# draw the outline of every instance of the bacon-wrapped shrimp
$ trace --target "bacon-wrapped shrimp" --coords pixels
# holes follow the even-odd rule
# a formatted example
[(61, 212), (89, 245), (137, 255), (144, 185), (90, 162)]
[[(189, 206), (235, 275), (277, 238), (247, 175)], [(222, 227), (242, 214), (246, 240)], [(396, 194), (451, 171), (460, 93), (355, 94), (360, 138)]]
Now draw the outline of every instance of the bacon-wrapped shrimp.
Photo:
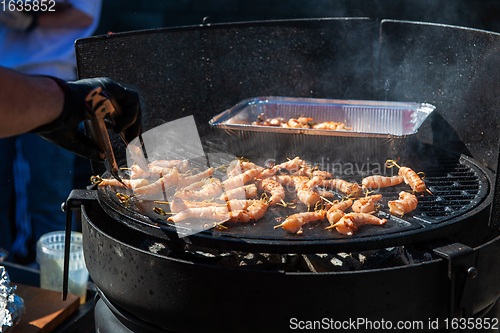
[(211, 176), (215, 170), (213, 167), (212, 167), (193, 175), (180, 175), (179, 178), (177, 185), (178, 188), (182, 188), (190, 185), (203, 179), (207, 178)]
[(275, 180), (267, 178), (260, 180), (258, 180), (257, 184), (257, 188), (262, 191), (264, 191), (270, 194), (272, 195), (269, 199), (269, 205), (273, 206), (276, 205), (284, 200), (285, 196), (285, 190), (281, 184)]
[[(183, 199), (194, 200), (201, 200), (212, 199), (218, 197), (222, 194), (222, 189), (220, 181), (216, 178), (211, 177), (196, 183), (190, 185), (190, 186), (177, 190), (174, 195), (175, 197), (179, 197)], [(195, 185), (199, 187), (200, 183), (204, 183), (199, 190), (195, 189)]]
[(305, 224), (315, 221), (322, 220), (325, 218), (326, 210), (316, 210), (318, 211), (304, 212), (295, 214), (288, 216), (284, 222), (279, 225), (275, 226), (274, 228), (282, 227), (283, 229), (293, 233), (301, 234), (303, 231), (302, 229)]
[(241, 187), (236, 188), (223, 192), (219, 198), (219, 200), (224, 201), (228, 201), (234, 199), (247, 199), (256, 198), (258, 194), (257, 186), (254, 184), (248, 184), (250, 185), (245, 185)]
[(431, 194), (432, 194), (426, 187), (425, 183), (422, 179), (416, 172), (411, 169), (407, 167), (401, 167), (395, 163), (397, 162), (393, 160), (386, 160), (386, 167), (391, 168), (395, 166), (399, 168), (399, 176), (402, 176), (404, 178), (404, 182), (410, 186), (412, 190), (418, 193), (426, 191)]
[(214, 205), (213, 206), (197, 207), (189, 208), (182, 211), (168, 218), (168, 221), (174, 222), (176, 223), (189, 218), (210, 219), (208, 220), (227, 221), (230, 217), (230, 213), (226, 205), (222, 205), (218, 206)]
[(176, 168), (164, 169), (168, 171), (168, 173), (164, 175), (156, 181), (145, 186), (140, 187), (134, 189), (135, 192), (141, 194), (153, 194), (161, 192), (169, 188), (177, 185), (178, 177), (178, 172)]
[(196, 201), (187, 200), (177, 197), (173, 197), (169, 204), (170, 205), (170, 209), (172, 213), (178, 213), (185, 210), (189, 208), (198, 208), (212, 206), (223, 206), (223, 204), (214, 202)]
[(130, 169), (130, 178), (134, 179), (139, 177), (143, 178), (152, 177), (161, 177), (162, 175), (170, 173), (172, 168), (166, 168), (159, 166), (154, 166), (156, 165), (149, 166), (148, 170), (146, 171), (142, 170), (138, 165), (134, 164)]
[(269, 204), (262, 200), (256, 200), (251, 205), (244, 209), (240, 210), (235, 210), (230, 212), (230, 220), (234, 222), (245, 222), (256, 221), (262, 218), (267, 211), (268, 205)]
[[(190, 218), (195, 218), (215, 220), (222, 222), (229, 220), (235, 222), (245, 222), (256, 221), (264, 216), (267, 210), (268, 204), (261, 200), (238, 200), (234, 201), (229, 201), (227, 205), (218, 205), (188, 208), (169, 218), (168, 221), (177, 222)], [(233, 210), (233, 208), (243, 208), (238, 210)]]
[(246, 209), (251, 205), (257, 200), (240, 200), (234, 199), (223, 203), (211, 201), (212, 202), (200, 201), (196, 201), (186, 200), (178, 197), (174, 197), (170, 203), (170, 210), (174, 213), (178, 213), (190, 208), (197, 208), (215, 206), (226, 206), (229, 211), (236, 211)]
[(404, 180), (404, 177), (400, 176), (400, 175), (389, 177), (382, 176), (378, 175), (372, 175), (374, 176), (369, 176), (363, 179), (362, 181), (362, 185), (363, 189), (377, 189), (384, 188), (401, 184)]
[(375, 210), (375, 203), (383, 198), (381, 194), (377, 194), (375, 195), (368, 196), (361, 198), (357, 199), (353, 204), (352, 206), (352, 210), (357, 213), (373, 213)]
[(355, 197), (359, 196), (362, 192), (362, 188), (356, 183), (350, 183), (344, 180), (340, 179), (324, 179), (319, 185), (327, 189), (335, 189), (349, 196), (353, 196)]
[(224, 180), (222, 184), (225, 190), (228, 190), (243, 186), (243, 185), (247, 183), (254, 178), (258, 177), (261, 173), (262, 172), (258, 169), (250, 169), (239, 175)]
[(230, 177), (236, 176), (248, 170), (255, 169), (257, 169), (262, 171), (266, 168), (259, 166), (254, 163), (248, 161), (244, 161), (239, 159), (236, 159), (230, 163), (228, 168), (226, 172), (229, 178)]
[(352, 235), (356, 233), (360, 226), (367, 224), (378, 225), (383, 225), (388, 221), (385, 219), (381, 219), (375, 216), (370, 214), (360, 213), (350, 213), (345, 215), (336, 223), (326, 228), (327, 229), (335, 228), (339, 233), (347, 235)]
[(350, 207), (351, 207), (353, 202), (352, 199), (348, 199), (333, 204), (328, 210), (326, 214), (326, 216), (331, 225), (335, 224), (337, 222), (345, 215), (344, 211)]
[(171, 168), (176, 167), (179, 173), (180, 172), (185, 172), (188, 168), (189, 164), (187, 160), (156, 160), (151, 162), (147, 165), (150, 167), (157, 166), (165, 168)]
[(149, 184), (149, 181), (146, 179), (122, 179), (123, 183), (120, 182), (116, 179), (112, 178), (113, 179), (104, 179), (98, 176), (95, 176), (91, 177), (91, 182), (94, 183), (98, 184), (100, 186), (110, 185), (111, 186), (124, 187), (123, 182), (127, 187), (134, 189), (145, 186)]
[(403, 191), (399, 193), (399, 200), (389, 201), (388, 203), (391, 213), (396, 214), (402, 216), (407, 213), (416, 209), (418, 202), (417, 197), (413, 194)]

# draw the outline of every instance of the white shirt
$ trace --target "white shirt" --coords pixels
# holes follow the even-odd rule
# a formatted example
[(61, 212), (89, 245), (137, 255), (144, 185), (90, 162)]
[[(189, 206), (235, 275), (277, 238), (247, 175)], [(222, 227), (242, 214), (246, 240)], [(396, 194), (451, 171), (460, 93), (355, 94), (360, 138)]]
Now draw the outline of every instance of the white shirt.
[[(65, 80), (72, 80), (76, 79), (75, 69), (76, 65), (74, 44), (76, 39), (87, 37), (92, 35), (97, 27), (99, 22), (102, 0), (67, 0), (72, 6), (84, 12), (89, 15), (94, 19), (92, 25), (88, 27), (80, 29), (58, 28), (48, 28), (36, 27), (30, 32), (20, 32), (12, 30), (0, 25), (0, 65), (6, 67), (28, 74), (36, 74), (56, 76)], [(60, 0), (54, 0), (57, 2), (65, 2)]]

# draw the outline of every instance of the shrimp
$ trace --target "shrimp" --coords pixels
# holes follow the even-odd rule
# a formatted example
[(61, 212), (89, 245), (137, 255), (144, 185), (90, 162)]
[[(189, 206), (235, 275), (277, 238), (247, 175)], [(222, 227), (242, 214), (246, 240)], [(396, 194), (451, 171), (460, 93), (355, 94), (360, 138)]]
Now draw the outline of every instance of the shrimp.
[(298, 213), (288, 216), (284, 222), (279, 225), (275, 226), (274, 228), (282, 227), (283, 229), (288, 231), (292, 233), (300, 234), (304, 231), (302, 229), (305, 224), (315, 221), (322, 220), (325, 218), (326, 210), (317, 210), (319, 211), (306, 212)]
[[(102, 179), (102, 178), (98, 176), (95, 176), (91, 177), (91, 182), (96, 183), (100, 186), (103, 186), (108, 185), (113, 186), (124, 187), (124, 185), (116, 179)], [(131, 179), (133, 180), (126, 179), (122, 179), (123, 183), (128, 187), (134, 189), (145, 186), (149, 184), (149, 181), (146, 179)]]
[(395, 166), (399, 168), (399, 176), (402, 176), (404, 178), (404, 182), (410, 186), (414, 192), (420, 193), (426, 191), (432, 194), (426, 187), (425, 183), (416, 172), (411, 169), (407, 167), (401, 167), (393, 160), (386, 160), (386, 167), (391, 168)]
[(257, 117), (258, 120), (251, 123), (252, 125), (269, 126), (280, 126), (280, 124), (285, 122), (285, 119), (282, 117), (271, 118), (267, 118), (265, 114), (263, 113), (258, 116)]
[(365, 189), (378, 189), (397, 185), (401, 184), (404, 180), (404, 177), (397, 175), (398, 176), (386, 177), (378, 175), (374, 175), (364, 178), (362, 181), (362, 187)]
[(292, 118), (288, 120), (288, 122), (279, 124), (281, 127), (292, 128), (310, 128), (310, 127), (305, 120), (309, 118), (305, 118), (299, 119)]
[(189, 164), (187, 160), (156, 160), (154, 161), (149, 163), (148, 165), (149, 167), (156, 166), (162, 167), (165, 168), (170, 168), (175, 167), (177, 168), (179, 172), (184, 172), (188, 169)]
[(371, 213), (375, 211), (375, 202), (376, 202), (382, 199), (382, 195), (380, 194), (375, 194), (377, 195), (368, 196), (359, 199), (354, 202), (352, 206), (352, 210), (357, 213)]
[(332, 178), (333, 176), (331, 173), (324, 171), (318, 169), (318, 167), (304, 166), (294, 173), (296, 175), (306, 176), (309, 177), (318, 176), (326, 178)]
[(230, 216), (230, 213), (228, 209), (225, 205), (221, 206), (212, 206), (198, 207), (188, 208), (175, 215), (168, 218), (167, 220), (176, 223), (189, 218), (194, 218), (224, 221), (228, 220)]
[(326, 216), (328, 220), (331, 224), (332, 225), (337, 222), (345, 215), (344, 212), (347, 209), (351, 206), (353, 202), (352, 199), (346, 199), (348, 200), (341, 201), (337, 203), (334, 203), (328, 210), (326, 214)]
[(401, 218), (404, 214), (413, 210), (417, 207), (418, 201), (417, 197), (413, 194), (402, 191), (399, 194), (399, 200), (389, 201), (388, 203), (390, 210), (390, 212), (401, 216)]
[(346, 127), (344, 123), (339, 122), (327, 121), (329, 122), (324, 122), (316, 124), (311, 127), (314, 129), (334, 130), (349, 130), (353, 129), (351, 128)]
[(178, 179), (178, 172), (175, 167), (170, 169), (166, 169), (169, 173), (166, 174), (153, 183), (135, 189), (135, 192), (141, 194), (152, 194), (161, 192), (168, 188), (176, 186)]
[(198, 208), (212, 206), (223, 206), (222, 204), (211, 202), (195, 201), (185, 200), (181, 198), (177, 197), (173, 197), (170, 203), (170, 209), (172, 213), (178, 213), (185, 210), (189, 208)]
[(369, 214), (361, 213), (350, 213), (343, 216), (339, 221), (332, 225), (326, 228), (327, 229), (335, 228), (340, 233), (346, 235), (352, 235), (357, 232), (360, 226), (366, 224), (379, 225), (383, 225), (388, 221), (385, 219), (381, 219), (375, 216)]
[(267, 192), (271, 194), (271, 196), (269, 199), (269, 205), (273, 206), (276, 205), (284, 200), (285, 196), (285, 190), (282, 185), (278, 182), (274, 180), (267, 178), (260, 180), (257, 182), (257, 186), (259, 190), (262, 190)]
[(245, 209), (241, 210), (233, 211), (230, 212), (230, 220), (234, 222), (245, 222), (256, 221), (262, 218), (267, 211), (268, 205), (267, 203), (261, 200), (254, 201), (254, 202)]
[(320, 186), (327, 188), (336, 189), (349, 196), (358, 196), (362, 193), (362, 188), (356, 183), (350, 183), (344, 180), (340, 179), (325, 179), (321, 182)]
[(170, 203), (170, 210), (174, 213), (178, 213), (190, 208), (198, 208), (214, 206), (226, 206), (229, 211), (236, 211), (245, 209), (255, 202), (255, 200), (235, 200), (237, 199), (230, 200), (225, 203), (210, 202), (200, 201), (195, 201), (185, 200), (178, 197), (174, 197)]
[[(192, 187), (187, 187), (177, 190), (174, 196), (179, 197), (183, 199), (187, 199), (202, 200), (211, 199), (220, 196), (222, 193), (222, 189), (220, 181), (216, 178), (208, 178), (202, 181), (189, 185)], [(200, 190), (196, 190), (196, 188), (199, 187), (200, 183), (203, 183)], [(190, 185), (196, 185), (198, 187), (193, 186)]]
[(223, 192), (219, 198), (219, 200), (224, 201), (228, 201), (232, 199), (240, 199), (244, 198), (248, 199), (257, 197), (258, 193), (257, 190), (257, 186), (254, 184), (250, 184)]
[(277, 176), (272, 176), (268, 178), (276, 181), (282, 185), (287, 187), (290, 186), (295, 186), (296, 183), (309, 181), (309, 178), (305, 176), (293, 175), (275, 175)]
[(251, 180), (252, 179), (260, 176), (261, 172), (259, 169), (250, 169), (239, 175), (224, 180), (222, 184), (225, 190), (228, 190), (243, 186), (245, 184)]
[(301, 202), (309, 207), (314, 206), (317, 202), (321, 201), (321, 196), (314, 191), (314, 187), (320, 183), (324, 179), (316, 176), (311, 179), (307, 181), (303, 181), (296, 183), (296, 188), (297, 196)]
[(149, 167), (147, 171), (142, 170), (138, 165), (134, 164), (130, 169), (130, 178), (147, 177), (160, 177), (164, 174), (166, 174), (170, 173), (170, 168), (166, 168), (159, 166), (153, 166), (155, 165), (149, 166)]
[(264, 168), (253, 163), (252, 162), (244, 161), (238, 159), (233, 161), (229, 164), (227, 171), (228, 178), (229, 177), (231, 177), (236, 176), (248, 170), (253, 169), (258, 169), (262, 171), (264, 170)]
[(207, 169), (194, 175), (192, 175), (188, 176), (184, 175), (180, 177), (179, 178), (177, 186), (181, 188), (185, 187), (199, 181), (212, 175), (215, 169), (211, 167)]
[(305, 161), (302, 160), (298, 157), (295, 158), (287, 161), (280, 164), (274, 165), (272, 168), (266, 169), (262, 172), (261, 177), (261, 178), (265, 178), (273, 176), (279, 171), (283, 169), (287, 170), (290, 173), (294, 173), (306, 165)]

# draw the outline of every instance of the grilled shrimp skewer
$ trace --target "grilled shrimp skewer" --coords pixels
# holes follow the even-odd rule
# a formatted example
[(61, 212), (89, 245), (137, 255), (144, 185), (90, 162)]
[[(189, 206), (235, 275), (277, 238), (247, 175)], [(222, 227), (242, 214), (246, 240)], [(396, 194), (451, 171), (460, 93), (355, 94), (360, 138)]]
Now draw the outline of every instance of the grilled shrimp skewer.
[(375, 211), (375, 202), (376, 202), (382, 199), (382, 195), (381, 194), (377, 194), (375, 195), (369, 196), (362, 198), (359, 199), (354, 202), (352, 206), (352, 210), (357, 213), (371, 213)]
[(291, 173), (294, 173), (301, 169), (301, 168), (306, 166), (306, 163), (298, 157), (295, 157), (295, 158), (274, 166), (272, 168), (266, 169), (262, 171), (261, 178), (265, 178), (273, 176), (279, 171), (283, 169), (284, 169)]
[(92, 176), (91, 178), (91, 182), (99, 185), (100, 186), (110, 185), (111, 186), (124, 187), (123, 182), (127, 187), (134, 189), (144, 186), (148, 185), (149, 181), (146, 179), (122, 179), (123, 183), (122, 183), (120, 182), (116, 179), (104, 179), (98, 176)]
[(326, 212), (325, 210), (317, 210), (319, 211), (305, 212), (294, 214), (288, 217), (284, 222), (279, 225), (275, 226), (274, 228), (282, 227), (283, 229), (293, 233), (301, 234), (303, 225), (315, 221), (322, 220), (325, 218)]
[(256, 184), (248, 184), (250, 185), (245, 185), (241, 187), (236, 188), (223, 192), (219, 198), (219, 200), (224, 201), (228, 201), (234, 199), (249, 199), (257, 197), (258, 193)]
[[(344, 211), (350, 207), (351, 207), (353, 202), (351, 198), (346, 200), (335, 203), (328, 209), (326, 216), (331, 225), (335, 224), (337, 222), (345, 215)], [(326, 229), (330, 228), (331, 227), (327, 227)]]
[(340, 179), (325, 179), (321, 182), (320, 186), (324, 187), (327, 189), (336, 189), (349, 196), (358, 196), (362, 193), (362, 189), (361, 188), (358, 184), (354, 183), (350, 183), (344, 180)]
[(257, 189), (262, 190), (271, 194), (271, 196), (269, 199), (269, 205), (273, 206), (276, 205), (284, 200), (285, 196), (285, 191), (282, 185), (278, 182), (274, 180), (267, 178), (260, 180), (257, 183)]
[(328, 229), (332, 228), (336, 228), (339, 233), (347, 235), (352, 235), (357, 232), (358, 228), (364, 224), (381, 225), (385, 224), (388, 221), (385, 219), (381, 219), (375, 216), (369, 214), (361, 213), (350, 213), (343, 216), (339, 221), (328, 228)]
[(259, 166), (254, 163), (237, 159), (230, 163), (226, 173), (227, 173), (228, 177), (233, 177), (238, 175), (246, 171), (253, 169), (257, 169), (262, 171), (266, 168)]
[(418, 201), (417, 197), (413, 194), (402, 191), (399, 194), (399, 200), (389, 201), (388, 203), (390, 210), (390, 212), (401, 216), (413, 210), (417, 207)]
[(188, 169), (189, 164), (187, 160), (155, 160), (148, 164), (149, 168), (156, 166), (164, 168), (171, 168), (175, 167), (177, 168), (179, 172), (184, 172)]
[[(268, 204), (260, 200), (258, 201), (254, 201), (244, 209), (238, 210), (230, 210), (227, 205), (218, 205), (188, 208), (169, 218), (168, 221), (177, 222), (190, 218), (194, 218), (216, 220), (223, 222), (228, 220), (236, 222), (246, 222), (255, 221), (263, 217), (267, 209)], [(242, 208), (246, 205), (241, 205), (241, 203), (235, 202), (234, 207)]]
[(412, 190), (418, 193), (426, 191), (431, 194), (432, 194), (426, 187), (425, 183), (416, 172), (411, 169), (407, 167), (401, 167), (393, 160), (386, 160), (386, 167), (391, 168), (395, 166), (399, 168), (399, 176), (402, 176), (404, 178), (404, 182), (410, 186)]
[(267, 211), (268, 203), (261, 200), (256, 200), (251, 205), (246, 208), (241, 210), (231, 211), (230, 214), (230, 220), (234, 222), (245, 222), (256, 221), (262, 218)]
[(178, 172), (176, 168), (166, 169), (170, 172), (163, 176), (153, 183), (148, 185), (137, 188), (135, 188), (135, 192), (141, 194), (152, 194), (161, 192), (168, 188), (176, 186), (178, 179)]
[[(212, 178), (210, 177), (181, 189), (177, 190), (174, 196), (179, 197), (183, 199), (196, 200), (202, 200), (211, 199), (220, 196), (222, 193), (222, 189), (220, 181), (216, 178)], [(198, 190), (196, 189), (200, 187), (201, 184), (201, 188)]]
[(196, 174), (188, 176), (186, 175), (181, 175), (179, 178), (177, 185), (178, 188), (182, 188), (192, 184), (208, 177), (210, 177), (215, 170), (213, 167), (211, 167), (207, 169)]
[(363, 189), (378, 189), (397, 185), (401, 184), (404, 180), (404, 177), (403, 177), (399, 175), (390, 177), (386, 177), (378, 175), (375, 175), (364, 178), (362, 181), (362, 185)]
[(173, 213), (179, 213), (187, 209), (192, 208), (197, 208), (213, 206), (220, 206), (218, 207), (226, 206), (229, 211), (235, 211), (242, 210), (247, 208), (257, 200), (235, 200), (237, 199), (230, 200), (224, 203), (213, 202), (195, 201), (185, 200), (174, 196), (170, 204), (170, 208)]
[(261, 173), (262, 172), (258, 169), (250, 169), (241, 174), (229, 178), (223, 181), (222, 184), (225, 190), (228, 190), (243, 186), (243, 185), (247, 183), (254, 178), (259, 177)]

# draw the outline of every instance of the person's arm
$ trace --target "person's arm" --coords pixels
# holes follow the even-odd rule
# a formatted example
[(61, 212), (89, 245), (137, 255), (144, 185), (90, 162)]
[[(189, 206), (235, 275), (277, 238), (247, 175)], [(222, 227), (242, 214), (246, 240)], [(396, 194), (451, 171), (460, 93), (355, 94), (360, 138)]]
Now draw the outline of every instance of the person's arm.
[(30, 131), (40, 126), (53, 121), (60, 115), (63, 109), (64, 99), (64, 95), (61, 89), (54, 80), (46, 77), (32, 76), (24, 75), (12, 70), (0, 67), (0, 116), (2, 120), (0, 123), (0, 137), (2, 138), (16, 135)]
[(80, 123), (84, 120), (89, 109), (86, 99), (90, 92), (99, 86), (109, 96), (113, 97), (114, 103), (121, 108), (122, 114), (108, 128), (123, 135), (128, 143), (140, 134), (142, 126), (141, 108), (138, 94), (134, 91), (126, 88), (108, 78), (100, 78), (84, 79), (71, 82), (67, 82), (54, 77), (25, 75), (0, 66), (0, 137), (6, 137), (28, 132), (35, 133), (54, 144), (87, 158), (100, 161), (102, 157), (102, 153), (90, 139), (78, 130)]

